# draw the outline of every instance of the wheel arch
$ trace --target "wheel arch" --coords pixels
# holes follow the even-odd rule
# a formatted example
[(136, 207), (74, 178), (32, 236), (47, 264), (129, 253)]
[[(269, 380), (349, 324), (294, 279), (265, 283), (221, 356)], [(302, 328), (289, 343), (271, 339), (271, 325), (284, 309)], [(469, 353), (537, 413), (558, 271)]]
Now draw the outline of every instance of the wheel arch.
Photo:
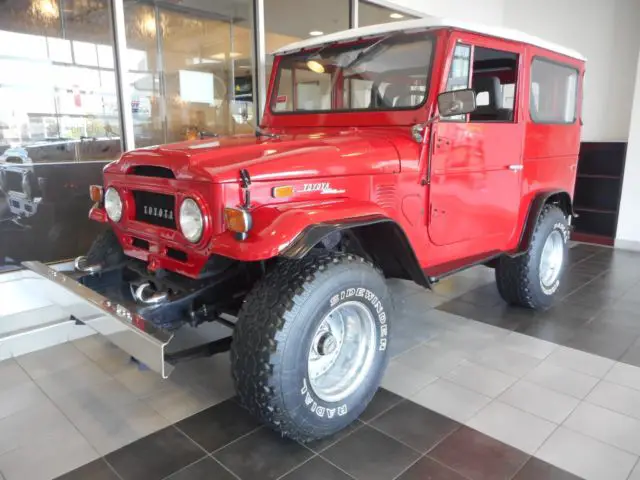
[(517, 250), (515, 253), (516, 255), (524, 252), (528, 250), (533, 232), (538, 218), (543, 209), (546, 205), (553, 204), (558, 206), (564, 213), (568, 217), (573, 217), (577, 216), (573, 209), (573, 204), (571, 196), (566, 190), (550, 190), (536, 193), (529, 205), (524, 225), (521, 232)]
[[(337, 235), (347, 241), (347, 248), (354, 253), (366, 256), (376, 265), (381, 268), (386, 278), (401, 278), (414, 281), (420, 285), (428, 287), (430, 283), (419, 264), (407, 235), (399, 224), (390, 218), (378, 215), (369, 217), (336, 222), (331, 222), (312, 224), (305, 228), (285, 251), (281, 252), (281, 256), (293, 259), (298, 259), (302, 258), (319, 245), (331, 243), (331, 239)], [(390, 242), (395, 247), (389, 248)]]

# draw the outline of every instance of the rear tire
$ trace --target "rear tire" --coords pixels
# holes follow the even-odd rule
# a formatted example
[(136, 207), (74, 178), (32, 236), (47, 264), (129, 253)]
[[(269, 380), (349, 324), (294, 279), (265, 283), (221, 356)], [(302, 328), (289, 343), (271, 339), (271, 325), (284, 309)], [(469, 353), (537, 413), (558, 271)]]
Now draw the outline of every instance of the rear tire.
[(341, 253), (323, 253), (308, 256), (298, 261), (283, 260), (261, 280), (248, 295), (238, 317), (231, 348), (232, 373), (238, 395), (243, 405), (261, 421), (286, 436), (302, 442), (312, 441), (332, 434), (342, 429), (358, 418), (372, 398), (379, 385), (387, 360), (389, 296), (384, 278), (371, 264), (357, 256)]
[(554, 205), (546, 205), (540, 214), (536, 224), (528, 251), (520, 256), (513, 258), (506, 256), (500, 258), (495, 271), (495, 276), (498, 290), (503, 299), (509, 304), (537, 310), (549, 308), (552, 304), (561, 283), (566, 264), (568, 249), (569, 230), (566, 216), (560, 208)]

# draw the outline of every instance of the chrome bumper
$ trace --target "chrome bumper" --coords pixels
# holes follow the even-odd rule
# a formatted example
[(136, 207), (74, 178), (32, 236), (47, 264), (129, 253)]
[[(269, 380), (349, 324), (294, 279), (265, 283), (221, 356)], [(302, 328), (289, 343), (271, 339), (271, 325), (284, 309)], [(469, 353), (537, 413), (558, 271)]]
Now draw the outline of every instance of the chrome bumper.
[(105, 337), (114, 344), (153, 370), (161, 374), (163, 378), (167, 378), (174, 367), (165, 360), (166, 348), (173, 338), (173, 334), (157, 327), (136, 313), (94, 291), (62, 273), (58, 272), (39, 262), (29, 261), (21, 264), (27, 269), (49, 282), (42, 290), (50, 300), (79, 321)]

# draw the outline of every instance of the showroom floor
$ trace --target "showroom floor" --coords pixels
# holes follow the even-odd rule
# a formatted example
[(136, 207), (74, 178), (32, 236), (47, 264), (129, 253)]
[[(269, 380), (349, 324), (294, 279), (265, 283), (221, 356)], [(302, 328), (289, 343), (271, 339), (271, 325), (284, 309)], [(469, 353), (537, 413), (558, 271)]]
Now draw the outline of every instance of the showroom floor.
[(304, 446), (282, 438), (254, 422), (234, 401), (226, 354), (181, 365), (168, 382), (132, 363), (127, 355), (94, 336), (0, 363), (0, 480), (33, 480), (53, 478), (110, 480), (197, 479), (423, 479), (640, 479), (640, 276), (640, 254), (578, 244), (570, 250), (571, 264), (562, 294), (563, 300), (547, 312), (536, 313), (503, 306), (494, 287), (492, 270), (480, 267), (447, 279), (429, 293), (406, 281), (389, 281), (396, 309), (390, 347), (392, 358), (382, 387), (359, 421), (335, 437)]

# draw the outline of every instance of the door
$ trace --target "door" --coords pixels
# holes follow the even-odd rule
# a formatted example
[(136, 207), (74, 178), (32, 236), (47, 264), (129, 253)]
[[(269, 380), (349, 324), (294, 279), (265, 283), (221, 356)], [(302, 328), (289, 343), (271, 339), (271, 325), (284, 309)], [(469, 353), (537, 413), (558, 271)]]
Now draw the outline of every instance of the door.
[(471, 88), (475, 89), (477, 109), (472, 114), (440, 119), (435, 126), (434, 143), (430, 175), (429, 236), (435, 245), (449, 245), (460, 242), (470, 242), (469, 254), (504, 248), (517, 224), (521, 189), (522, 151), (524, 130), (523, 119), (519, 118), (520, 108), (518, 81), (522, 75), (520, 61), (523, 52), (514, 46), (511, 50), (489, 46), (490, 40), (477, 40), (470, 35), (461, 35), (452, 42), (450, 49), (450, 69), (441, 91)]

